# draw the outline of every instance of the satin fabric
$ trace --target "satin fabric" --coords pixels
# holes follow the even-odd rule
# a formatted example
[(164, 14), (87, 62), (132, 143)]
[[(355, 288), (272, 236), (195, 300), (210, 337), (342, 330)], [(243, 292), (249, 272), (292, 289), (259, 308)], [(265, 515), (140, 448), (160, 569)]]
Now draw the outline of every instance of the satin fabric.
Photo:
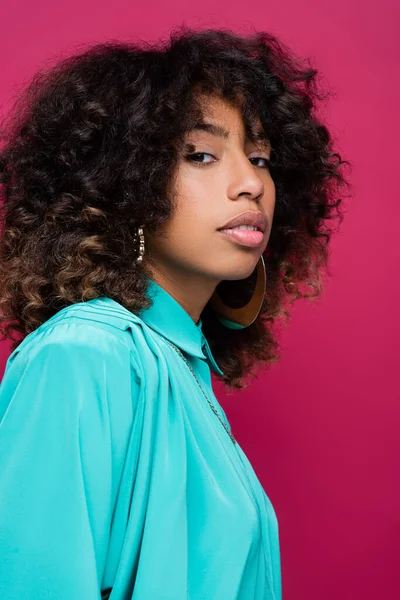
[(0, 598), (6, 600), (160, 600), (281, 600), (281, 579), (277, 515), (239, 443), (235, 445), (208, 404), (186, 364), (164, 338), (178, 346), (190, 362), (207, 395), (230, 429), (227, 417), (214, 394), (211, 381), (211, 371), (222, 375), (203, 333), (201, 318), (197, 324), (177, 301), (154, 281), (148, 280), (152, 306), (135, 315), (113, 299), (102, 297), (65, 307), (28, 336), (9, 357), (0, 388)]

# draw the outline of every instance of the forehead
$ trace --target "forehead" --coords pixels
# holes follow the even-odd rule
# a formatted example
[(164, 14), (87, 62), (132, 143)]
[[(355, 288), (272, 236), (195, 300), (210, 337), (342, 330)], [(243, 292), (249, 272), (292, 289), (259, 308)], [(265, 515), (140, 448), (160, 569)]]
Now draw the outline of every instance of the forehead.
[(199, 106), (198, 117), (190, 125), (187, 131), (189, 133), (207, 133), (228, 142), (236, 133), (237, 129), (243, 130), (247, 141), (269, 145), (269, 140), (267, 135), (258, 116), (254, 115), (250, 122), (245, 123), (243, 117), (240, 98), (234, 102), (230, 102), (224, 98), (213, 96), (202, 96), (199, 101)]
[[(214, 94), (201, 94), (197, 100), (200, 115), (205, 119), (222, 121), (226, 123), (229, 123), (233, 121), (243, 122), (243, 106), (244, 100), (242, 96), (239, 96), (233, 100), (229, 100), (221, 96)], [(254, 115), (253, 120), (257, 122), (257, 126), (261, 128), (261, 123), (259, 117)]]

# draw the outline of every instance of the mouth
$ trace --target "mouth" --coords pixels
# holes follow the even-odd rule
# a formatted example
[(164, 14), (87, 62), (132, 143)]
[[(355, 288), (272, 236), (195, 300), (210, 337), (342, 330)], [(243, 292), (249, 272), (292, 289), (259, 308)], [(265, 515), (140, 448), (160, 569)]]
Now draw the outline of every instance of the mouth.
[(216, 230), (230, 240), (244, 246), (257, 247), (263, 243), (264, 239), (264, 232), (257, 230), (241, 229), (235, 228), (228, 228)]
[(255, 211), (253, 210), (249, 210), (236, 215), (230, 219), (222, 225), (220, 229), (235, 229), (238, 227), (249, 227), (257, 230), (263, 233), (265, 232), (268, 226), (268, 221), (267, 217), (265, 213), (259, 210)]

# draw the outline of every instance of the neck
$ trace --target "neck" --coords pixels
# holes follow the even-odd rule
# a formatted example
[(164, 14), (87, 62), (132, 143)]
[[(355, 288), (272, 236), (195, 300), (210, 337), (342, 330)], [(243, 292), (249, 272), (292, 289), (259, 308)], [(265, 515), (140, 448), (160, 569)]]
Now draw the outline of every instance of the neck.
[(150, 274), (150, 278), (163, 288), (167, 292), (183, 307), (197, 325), (202, 311), (212, 295), (218, 283), (216, 280), (205, 280), (204, 277), (197, 274), (180, 274), (180, 275), (151, 270)]

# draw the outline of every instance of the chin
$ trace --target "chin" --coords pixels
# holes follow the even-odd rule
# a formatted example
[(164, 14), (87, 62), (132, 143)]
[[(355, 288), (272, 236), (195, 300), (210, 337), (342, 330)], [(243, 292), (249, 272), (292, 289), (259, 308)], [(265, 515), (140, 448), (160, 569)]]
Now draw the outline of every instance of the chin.
[(235, 265), (230, 270), (226, 269), (222, 275), (220, 276), (220, 280), (240, 280), (245, 279), (251, 276), (255, 269), (257, 265), (259, 258), (254, 258), (256, 259), (245, 261), (249, 264), (238, 264), (241, 262), (238, 260), (235, 261)]

